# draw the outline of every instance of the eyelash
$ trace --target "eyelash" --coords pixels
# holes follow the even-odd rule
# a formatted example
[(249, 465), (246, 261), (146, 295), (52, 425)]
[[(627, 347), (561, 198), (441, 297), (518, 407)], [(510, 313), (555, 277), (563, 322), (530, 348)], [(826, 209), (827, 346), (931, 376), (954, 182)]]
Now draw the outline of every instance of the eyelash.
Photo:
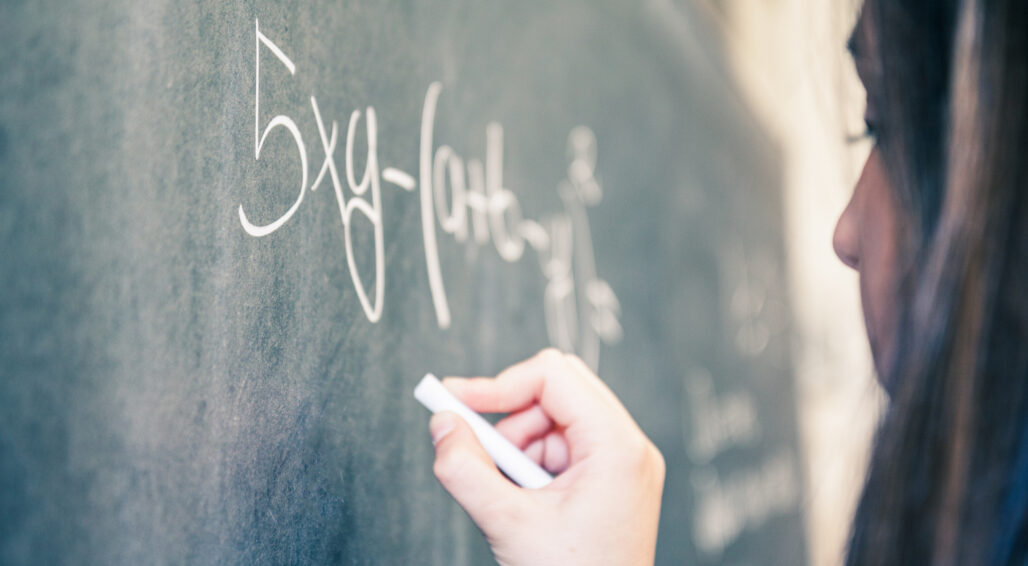
[(873, 145), (877, 145), (880, 135), (880, 131), (879, 126), (874, 122), (864, 119), (865, 129), (862, 133), (855, 135), (848, 136), (847, 141), (851, 144), (859, 143), (869, 139)]
[(872, 142), (877, 143), (880, 135), (879, 128), (877, 124), (866, 119), (864, 121), (866, 129), (863, 136), (872, 140)]

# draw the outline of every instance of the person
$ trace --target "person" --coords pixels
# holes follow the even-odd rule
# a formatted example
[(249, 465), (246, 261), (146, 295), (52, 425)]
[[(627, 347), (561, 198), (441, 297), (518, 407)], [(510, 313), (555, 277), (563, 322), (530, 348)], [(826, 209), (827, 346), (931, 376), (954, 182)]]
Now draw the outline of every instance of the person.
[[(867, 134), (875, 143), (833, 237), (838, 258), (858, 272), (865, 321), (877, 373), (891, 399), (876, 439), (866, 483), (853, 522), (846, 564), (1028, 564), (1028, 268), (1028, 103), (1028, 3), (1023, 0), (866, 0), (849, 44), (867, 95)], [(491, 378), (448, 378), (444, 384), (476, 411), (509, 413), (496, 428), (556, 476), (552, 484), (536, 491), (517, 488), (498, 471), (465, 423), (452, 413), (437, 413), (430, 422), (437, 478), (484, 533), (498, 562), (507, 565), (570, 564), (642, 564), (654, 561), (665, 466), (661, 455), (602, 381), (574, 356), (548, 350)]]

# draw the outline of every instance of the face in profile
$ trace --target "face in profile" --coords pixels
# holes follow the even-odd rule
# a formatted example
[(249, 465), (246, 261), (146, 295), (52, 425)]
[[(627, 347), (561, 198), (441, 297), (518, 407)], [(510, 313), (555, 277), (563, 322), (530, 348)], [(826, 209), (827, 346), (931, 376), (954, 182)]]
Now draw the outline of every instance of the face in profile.
[[(880, 379), (884, 378), (887, 362), (892, 358), (896, 335), (896, 307), (898, 280), (897, 271), (900, 234), (900, 216), (896, 196), (887, 173), (878, 137), (882, 131), (879, 126), (880, 110), (875, 107), (875, 97), (868, 95), (866, 104), (865, 119), (868, 135), (874, 145), (855, 187), (851, 199), (839, 218), (833, 237), (834, 250), (841, 261), (858, 272), (862, 307), (873, 358)], [(855, 29), (852, 43), (857, 72), (868, 93), (873, 91), (882, 75), (873, 31), (866, 16), (862, 16)]]

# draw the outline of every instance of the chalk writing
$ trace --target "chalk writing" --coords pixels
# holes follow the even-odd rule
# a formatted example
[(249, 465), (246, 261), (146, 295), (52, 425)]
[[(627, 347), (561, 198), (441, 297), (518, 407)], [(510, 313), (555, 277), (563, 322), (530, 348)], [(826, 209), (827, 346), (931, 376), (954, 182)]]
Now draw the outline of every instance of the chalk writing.
[[(565, 214), (555, 218), (550, 222), (553, 246), (552, 253), (545, 257), (543, 270), (547, 277), (546, 299), (548, 331), (552, 343), (559, 348), (578, 351), (583, 359), (593, 367), (598, 363), (600, 341), (615, 343), (621, 339), (622, 329), (618, 321), (620, 306), (613, 291), (606, 282), (597, 278), (592, 240), (586, 207), (598, 204), (602, 198), (602, 188), (594, 174), (596, 159), (596, 140), (592, 131), (580, 125), (570, 133), (568, 141), (569, 166), (567, 180), (561, 183), (558, 190), (565, 207)], [(581, 311), (576, 323), (575, 310)]]
[(691, 480), (697, 503), (694, 509), (693, 530), (693, 539), (698, 549), (709, 555), (718, 555), (746, 530), (755, 530), (773, 518), (796, 510), (799, 499), (799, 484), (792, 453), (785, 451), (765, 459), (756, 469), (736, 471), (722, 478), (713, 468), (705, 467), (691, 473)]
[(743, 391), (715, 395), (713, 377), (706, 369), (698, 368), (691, 372), (683, 383), (683, 414), (689, 415), (689, 419), (683, 419), (683, 434), (687, 453), (694, 463), (706, 463), (725, 450), (734, 446), (748, 446), (760, 441), (760, 432), (755, 403), (751, 395)]
[(733, 342), (737, 352), (749, 357), (758, 356), (766, 350), (772, 338), (784, 333), (788, 325), (784, 303), (775, 296), (776, 287), (774, 282), (779, 280), (778, 267), (769, 252), (749, 249), (737, 240), (728, 242), (720, 259), (725, 296), (729, 298), (726, 310), (728, 317), (727, 323), (734, 333)]
[[(347, 265), (362, 308), (372, 324), (380, 320), (384, 306), (385, 272), (381, 181), (419, 195), (423, 242), (430, 293), (439, 329), (447, 329), (453, 324), (440, 261), (438, 231), (452, 238), (457, 244), (482, 246), (491, 242), (498, 256), (508, 263), (519, 262), (528, 247), (536, 254), (545, 283), (543, 309), (550, 343), (563, 350), (577, 352), (594, 370), (598, 364), (601, 343), (615, 343), (621, 339), (620, 306), (610, 285), (598, 278), (586, 208), (600, 203), (603, 189), (595, 176), (598, 146), (593, 131), (581, 125), (569, 132), (567, 178), (556, 184), (564, 209), (539, 221), (523, 217), (517, 195), (504, 184), (504, 129), (497, 121), (486, 125), (485, 159), (465, 159), (447, 144), (435, 146), (434, 129), (442, 83), (434, 82), (428, 88), (422, 105), (418, 178), (394, 167), (381, 168), (378, 159), (378, 117), (372, 106), (350, 113), (342, 159), (344, 174), (341, 180), (335, 156), (339, 132), (338, 122), (324, 120), (315, 95), (309, 97), (324, 156), (315, 179), (309, 183), (308, 151), (297, 123), (284, 113), (273, 116), (261, 130), (261, 54), (265, 49), (294, 77), (298, 69), (282, 48), (266, 36), (255, 19), (255, 58), (254, 121), (255, 159), (261, 160), (261, 150), (271, 132), (282, 127), (293, 139), (299, 156), (301, 171), (298, 196), (287, 211), (267, 225), (252, 222), (241, 203), (238, 208), (239, 221), (245, 233), (258, 238), (273, 234), (289, 221), (301, 205), (307, 190), (316, 191), (327, 179), (332, 186), (342, 222)], [(373, 295), (365, 288), (356, 262), (352, 231), (354, 214), (362, 215), (371, 225), (374, 245), (375, 271)], [(358, 182), (353, 148), (363, 114), (365, 146), (364, 169)]]
[(713, 376), (705, 368), (696, 368), (688, 374), (683, 383), (683, 415), (690, 416), (682, 422), (686, 453), (696, 466), (690, 475), (696, 502), (693, 521), (693, 538), (697, 548), (709, 555), (717, 555), (748, 529), (756, 529), (772, 517), (792, 511), (798, 506), (799, 484), (791, 452), (782, 452), (763, 461), (754, 469), (736, 470), (723, 476), (717, 469), (714, 458), (733, 447), (753, 447), (761, 441), (760, 425), (753, 396), (744, 391), (715, 393)]

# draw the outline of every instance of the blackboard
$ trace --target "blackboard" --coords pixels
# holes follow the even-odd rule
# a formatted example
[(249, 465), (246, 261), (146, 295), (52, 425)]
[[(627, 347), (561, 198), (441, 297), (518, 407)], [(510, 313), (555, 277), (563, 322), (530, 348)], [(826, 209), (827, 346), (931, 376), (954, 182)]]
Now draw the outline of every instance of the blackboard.
[(551, 344), (580, 353), (612, 387), (663, 452), (669, 464), (658, 553), (659, 564), (798, 564), (804, 562), (801, 476), (788, 351), (789, 319), (784, 280), (778, 150), (735, 93), (714, 21), (690, 2), (590, 0), (558, 2), (178, 2), (7, 0), (0, 21), (0, 527), (0, 564), (480, 564), (489, 562), (487, 543), (432, 477), (426, 413), (410, 394), (422, 374), (490, 374)]

